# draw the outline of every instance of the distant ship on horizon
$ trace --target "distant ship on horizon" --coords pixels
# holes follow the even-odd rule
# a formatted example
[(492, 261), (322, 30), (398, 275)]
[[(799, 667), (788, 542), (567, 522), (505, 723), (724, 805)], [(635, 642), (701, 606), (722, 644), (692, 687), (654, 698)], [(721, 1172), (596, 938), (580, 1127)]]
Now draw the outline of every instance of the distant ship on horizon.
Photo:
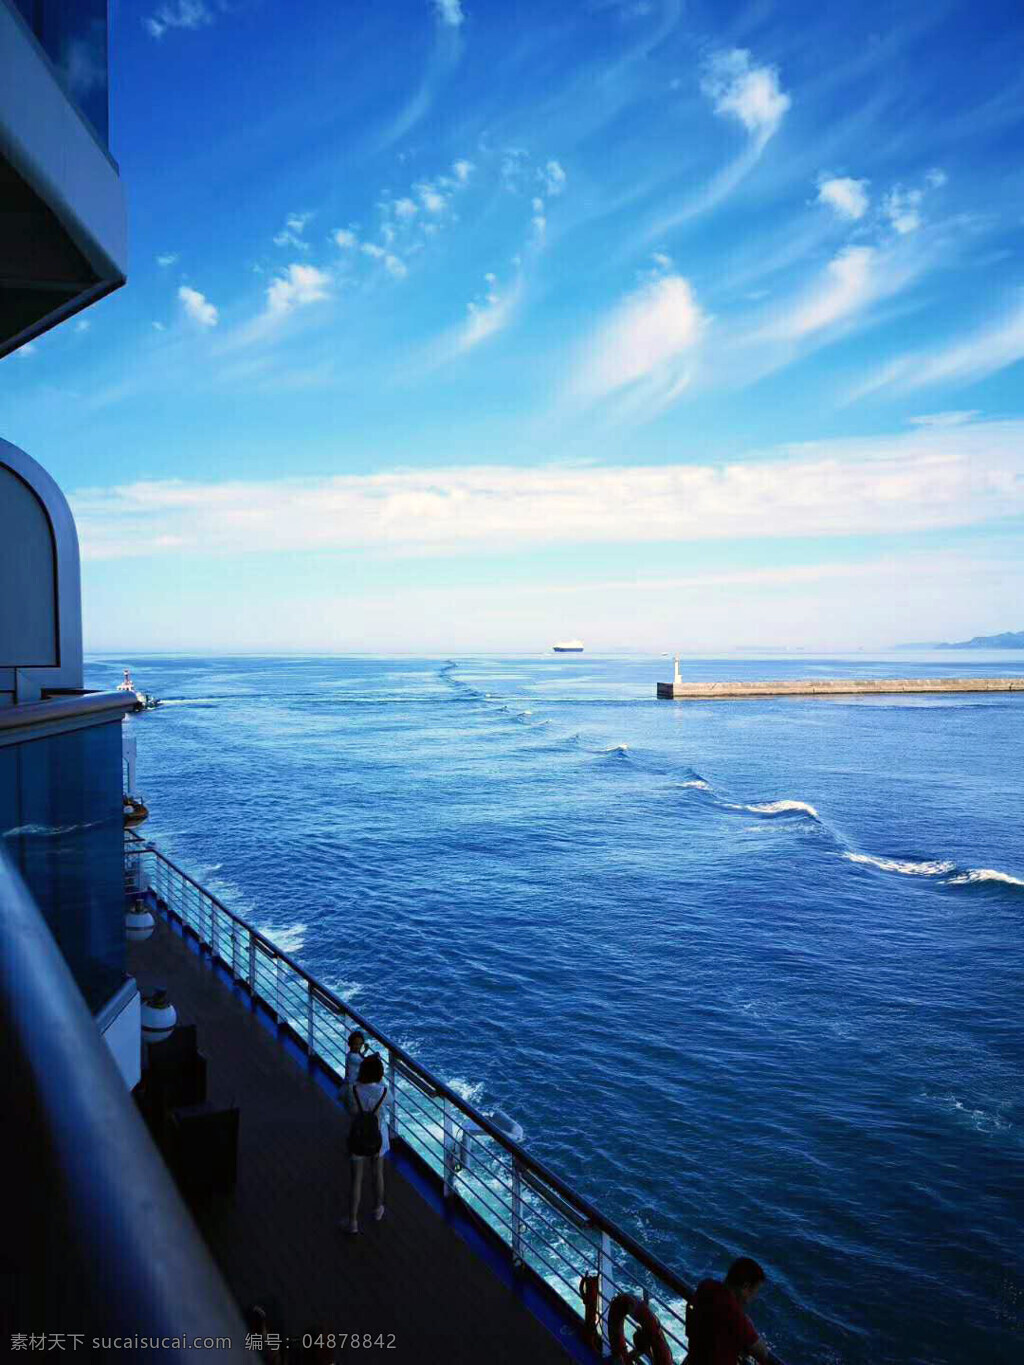
[(583, 642), (577, 639), (559, 642), (553, 645), (553, 652), (563, 653), (570, 652), (583, 652), (584, 648)]

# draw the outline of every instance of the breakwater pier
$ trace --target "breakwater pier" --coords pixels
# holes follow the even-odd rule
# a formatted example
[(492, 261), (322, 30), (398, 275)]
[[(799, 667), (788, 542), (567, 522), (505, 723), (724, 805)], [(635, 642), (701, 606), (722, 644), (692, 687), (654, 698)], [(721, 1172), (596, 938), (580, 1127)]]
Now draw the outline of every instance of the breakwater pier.
[(683, 680), (677, 670), (673, 681), (657, 683), (657, 698), (668, 700), (718, 700), (789, 697), (977, 693), (1024, 693), (1024, 676), (1016, 678), (984, 678), (787, 680), (704, 682)]

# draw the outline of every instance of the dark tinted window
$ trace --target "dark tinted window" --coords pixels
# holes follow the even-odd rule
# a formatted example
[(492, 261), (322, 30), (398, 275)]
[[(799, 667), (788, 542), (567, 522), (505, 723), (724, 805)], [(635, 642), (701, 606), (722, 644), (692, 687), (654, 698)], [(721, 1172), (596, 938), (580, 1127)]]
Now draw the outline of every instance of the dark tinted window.
[(0, 833), (6, 853), (14, 862), (49, 925), (80, 989), (94, 1013), (111, 998), (125, 978), (121, 723), (114, 722), (0, 748)]
[(69, 94), (89, 121), (105, 145), (108, 139), (107, 0), (15, 0), (16, 5), (54, 64)]

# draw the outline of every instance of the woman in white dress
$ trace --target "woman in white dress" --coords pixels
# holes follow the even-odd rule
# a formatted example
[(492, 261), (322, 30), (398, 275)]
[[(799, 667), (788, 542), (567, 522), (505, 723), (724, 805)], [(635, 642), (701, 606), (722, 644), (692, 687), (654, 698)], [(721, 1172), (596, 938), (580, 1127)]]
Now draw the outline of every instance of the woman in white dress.
[(362, 1060), (357, 1079), (351, 1087), (353, 1121), (349, 1133), (349, 1148), (351, 1171), (351, 1189), (348, 1232), (358, 1233), (358, 1215), (363, 1183), (363, 1173), (368, 1160), (371, 1164), (376, 1197), (374, 1217), (378, 1222), (384, 1215), (384, 1184), (383, 1161), (389, 1150), (389, 1100), (388, 1089), (383, 1080), (383, 1064), (380, 1057), (374, 1054)]

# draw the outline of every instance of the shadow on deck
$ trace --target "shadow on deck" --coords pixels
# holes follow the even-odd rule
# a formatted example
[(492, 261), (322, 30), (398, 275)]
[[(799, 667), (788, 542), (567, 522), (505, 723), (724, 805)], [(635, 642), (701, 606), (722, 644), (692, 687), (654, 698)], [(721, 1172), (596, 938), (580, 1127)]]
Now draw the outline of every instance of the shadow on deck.
[(269, 1310), (268, 1330), (296, 1339), (307, 1333), (367, 1334), (395, 1346), (338, 1350), (336, 1359), (432, 1362), (546, 1363), (593, 1359), (569, 1326), (542, 1322), (526, 1303), (538, 1296), (497, 1259), (478, 1255), (439, 1207), (439, 1201), (392, 1157), (385, 1167), (387, 1216), (378, 1224), (370, 1217), (370, 1193), (364, 1188), (359, 1235), (350, 1237), (337, 1227), (348, 1207), (347, 1114), (325, 1087), (274, 1035), (241, 992), (216, 973), (191, 942), (160, 920), (151, 939), (129, 945), (129, 967), (143, 994), (165, 985), (181, 1022), (197, 1025), (199, 1045), (209, 1060), (208, 1094), (214, 1105), (240, 1107), (237, 1186), (232, 1196), (217, 1196), (193, 1208), (196, 1221), (242, 1309), (257, 1301)]

